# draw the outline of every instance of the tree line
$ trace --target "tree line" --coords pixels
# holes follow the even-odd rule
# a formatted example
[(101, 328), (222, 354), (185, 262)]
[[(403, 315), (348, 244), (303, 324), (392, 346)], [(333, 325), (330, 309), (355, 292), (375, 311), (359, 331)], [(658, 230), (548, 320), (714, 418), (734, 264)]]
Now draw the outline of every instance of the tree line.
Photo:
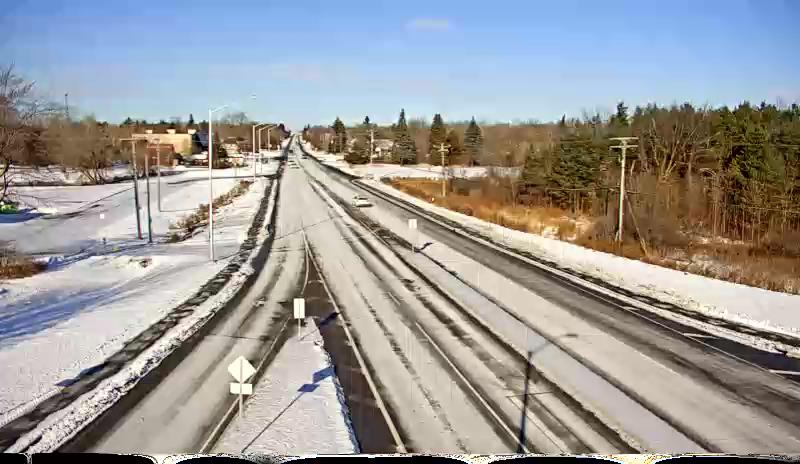
[[(18, 75), (12, 65), (0, 69), (0, 201), (5, 200), (10, 187), (21, 172), (14, 168), (36, 169), (54, 165), (63, 170), (77, 170), (89, 183), (104, 183), (110, 180), (108, 169), (115, 161), (126, 161), (131, 159), (131, 143), (121, 141), (149, 129), (158, 134), (173, 129), (181, 134), (192, 128), (201, 133), (208, 133), (208, 121), (197, 122), (190, 113), (185, 123), (180, 116), (154, 122), (128, 117), (118, 124), (96, 120), (92, 115), (78, 119), (67, 117), (68, 112), (65, 106), (49, 103), (36, 97), (33, 83)], [(225, 154), (220, 142), (231, 137), (250, 146), (252, 135), (252, 121), (243, 112), (232, 112), (224, 115), (214, 123), (215, 152), (221, 155)], [(270, 145), (275, 146), (286, 133), (282, 126), (270, 133)], [(137, 142), (137, 153), (141, 158), (138, 163), (142, 167), (146, 141)], [(267, 146), (267, 138), (262, 133), (262, 148)], [(201, 149), (199, 145), (194, 147), (198, 153)]]
[(416, 163), (478, 165), (487, 162), (484, 151), (484, 141), (480, 127), (473, 117), (462, 132), (458, 127), (448, 128), (441, 114), (436, 114), (430, 126), (421, 120), (407, 121), (405, 110), (401, 109), (397, 122), (388, 127), (382, 127), (372, 123), (367, 115), (361, 124), (348, 129), (338, 116), (330, 127), (308, 125), (303, 130), (304, 139), (309, 141), (315, 148), (337, 154), (343, 153), (346, 161), (352, 164), (366, 164), (377, 154), (375, 140), (392, 140), (391, 149), (387, 152), (381, 152), (381, 162), (400, 164), (412, 164)]
[[(344, 154), (348, 162), (358, 164), (370, 161), (370, 138), (393, 140), (392, 150), (379, 161), (398, 164), (421, 163), (473, 166), (504, 166), (516, 168), (519, 176), (494, 180), (502, 189), (505, 202), (556, 207), (578, 213), (609, 218), (598, 223), (597, 237), (609, 237), (615, 233), (621, 166), (615, 137), (633, 137), (626, 161), (628, 205), (640, 227), (629, 224), (627, 230), (657, 242), (683, 240), (666, 230), (699, 231), (757, 244), (769, 244), (774, 237), (795, 234), (800, 240), (800, 108), (797, 104), (786, 105), (742, 103), (734, 107), (698, 107), (689, 103), (666, 106), (647, 104), (630, 109), (621, 101), (611, 115), (588, 114), (547, 123), (533, 121), (503, 124), (479, 124), (474, 120), (446, 124), (441, 114), (435, 114), (430, 124), (423, 120), (407, 120), (404, 109), (391, 127), (374, 125), (367, 117), (362, 124), (347, 128), (339, 118), (329, 127), (305, 127), (304, 134), (317, 148)], [(466, 181), (455, 179), (450, 188)]]

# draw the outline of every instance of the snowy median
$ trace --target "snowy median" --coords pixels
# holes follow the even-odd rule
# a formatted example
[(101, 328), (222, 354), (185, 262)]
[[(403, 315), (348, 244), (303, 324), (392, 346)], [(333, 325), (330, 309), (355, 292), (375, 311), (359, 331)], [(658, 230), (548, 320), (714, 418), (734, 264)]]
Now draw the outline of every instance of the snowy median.
[(338, 381), (331, 361), (323, 346), (323, 340), (313, 319), (308, 318), (301, 338), (289, 337), (254, 389), (254, 393), (245, 404), (243, 416), (237, 416), (228, 426), (214, 447), (213, 453), (268, 453), (292, 455), (313, 452), (319, 454), (351, 454), (359, 451), (354, 434), (342, 388)]
[[(0, 319), (5, 322), (0, 330), (0, 361), (13, 373), (0, 380), (0, 407), (5, 413), (0, 419), (0, 425), (4, 425), (46, 403), (49, 396), (61, 394), (97, 370), (121, 363), (121, 368), (68, 406), (48, 416), (9, 449), (26, 449), (29, 443), (36, 443), (27, 451), (53, 449), (110, 406), (228, 302), (253, 272), (252, 263), (268, 234), (266, 224), (272, 216), (277, 188), (268, 188), (270, 181), (262, 176), (246, 193), (218, 211), (215, 218), (216, 263), (209, 263), (207, 233), (199, 233), (179, 243), (160, 243), (150, 246), (116, 243), (102, 253), (89, 254), (44, 274), (4, 284)], [(167, 329), (156, 341), (139, 339), (165, 321)], [(184, 184), (207, 195), (208, 186), (189, 176)], [(217, 194), (225, 194), (223, 186), (229, 179), (214, 180)], [(130, 362), (120, 363), (118, 359), (126, 359), (126, 351), (130, 351)], [(268, 206), (264, 206), (264, 193), (270, 191)], [(132, 345), (148, 347), (134, 353)], [(120, 223), (130, 223), (120, 216)]]

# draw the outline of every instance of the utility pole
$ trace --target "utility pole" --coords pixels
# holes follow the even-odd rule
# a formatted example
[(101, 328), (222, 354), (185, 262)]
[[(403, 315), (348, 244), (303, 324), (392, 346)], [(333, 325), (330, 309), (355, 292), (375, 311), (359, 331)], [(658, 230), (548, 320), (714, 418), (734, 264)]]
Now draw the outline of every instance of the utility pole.
[(442, 197), (446, 197), (446, 183), (445, 160), (445, 155), (450, 147), (450, 145), (445, 146), (445, 143), (440, 143), (440, 147), (437, 151), (440, 153), (441, 159), (441, 165), (442, 185), (441, 183), (442, 189)]
[(213, 113), (221, 110), (227, 107), (227, 104), (214, 109), (209, 109), (208, 114), (208, 141), (209, 145), (208, 154), (209, 193), (208, 213), (209, 223), (209, 253), (211, 262), (215, 262), (214, 248), (213, 219), (213, 173), (212, 169), (213, 163), (213, 134), (212, 127)]
[(370, 144), (369, 159), (369, 163), (371, 166), (373, 157), (374, 149), (374, 129), (370, 128)]
[(67, 120), (69, 120), (70, 116), (69, 115), (68, 94), (69, 93), (66, 93), (64, 94), (65, 104), (65, 115)]
[(616, 145), (609, 147), (612, 149), (617, 148), (621, 150), (620, 165), (621, 163), (619, 203), (618, 228), (616, 236), (616, 241), (621, 243), (623, 239), (623, 223), (624, 211), (625, 189), (625, 177), (626, 155), (627, 148), (635, 148), (639, 145), (631, 145), (628, 143), (632, 140), (637, 140), (637, 137), (616, 137), (609, 140), (619, 141), (621, 145)]

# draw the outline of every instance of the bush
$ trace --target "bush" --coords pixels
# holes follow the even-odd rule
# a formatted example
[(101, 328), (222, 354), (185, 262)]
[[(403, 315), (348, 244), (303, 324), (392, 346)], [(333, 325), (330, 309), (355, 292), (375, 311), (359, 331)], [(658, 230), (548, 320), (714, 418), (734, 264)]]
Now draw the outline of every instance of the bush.
[(43, 271), (47, 268), (47, 264), (42, 262), (36, 261), (27, 256), (17, 254), (13, 248), (9, 244), (0, 245), (0, 279), (9, 279), (29, 277)]
[[(170, 234), (167, 239), (168, 244), (182, 241), (191, 236), (197, 228), (206, 224), (208, 220), (208, 204), (201, 204), (193, 213), (179, 220), (177, 224), (172, 224), (171, 229), (178, 229)], [(244, 195), (251, 186), (252, 181), (246, 180), (242, 180), (234, 188), (222, 195), (214, 199), (212, 206), (215, 212), (220, 208), (233, 202), (235, 198)]]

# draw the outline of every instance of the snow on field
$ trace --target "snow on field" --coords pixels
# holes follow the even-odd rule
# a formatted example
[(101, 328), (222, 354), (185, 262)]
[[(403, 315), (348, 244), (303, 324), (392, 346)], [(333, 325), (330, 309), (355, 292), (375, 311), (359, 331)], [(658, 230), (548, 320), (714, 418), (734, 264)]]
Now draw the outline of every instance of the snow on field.
[(800, 337), (800, 296), (770, 291), (683, 272), (584, 248), (570, 243), (510, 229), (440, 207), (436, 206), (376, 181), (365, 181), (374, 187), (446, 218), (462, 224), (468, 228), (490, 237), (495, 241), (557, 263), (562, 266), (603, 280), (628, 290), (674, 304), (693, 311), (758, 329), (775, 331)]
[(351, 427), (343, 392), (313, 319), (308, 318), (302, 332), (302, 341), (293, 335), (287, 341), (254, 388), (254, 394), (246, 399), (243, 418), (235, 417), (217, 442), (213, 452), (218, 453), (324, 454), (349, 454), (358, 452), (357, 443)]
[[(109, 246), (124, 245), (136, 239), (137, 230), (132, 182), (90, 186), (26, 187), (15, 187), (15, 195), (22, 206), (32, 209), (21, 214), (0, 216), (0, 241), (12, 241), (20, 253), (47, 255), (66, 255), (102, 248), (104, 239)], [(158, 206), (158, 179), (151, 176), (150, 183), (152, 226), (154, 237), (161, 239), (169, 233), (169, 226), (197, 209), (200, 204), (207, 204), (209, 195), (207, 168), (189, 168), (177, 175), (161, 177), (161, 212)], [(239, 169), (214, 170), (214, 197), (218, 196), (228, 191), (240, 181), (253, 179), (250, 166)], [(146, 239), (147, 231), (146, 180), (140, 180), (139, 187), (140, 213), (142, 232)], [(277, 162), (263, 164), (264, 174), (274, 172)]]
[[(35, 429), (19, 439), (7, 452), (51, 452), (87, 423), (92, 420), (112, 405), (131, 389), (144, 376), (174, 350), (195, 333), (210, 318), (231, 299), (242, 286), (249, 275), (253, 273), (252, 263), (260, 248), (268, 236), (268, 230), (265, 223), (254, 244), (254, 248), (249, 252), (240, 270), (234, 273), (226, 285), (217, 293), (198, 305), (192, 314), (184, 318), (173, 328), (116, 374), (100, 383), (94, 390), (40, 422)], [(248, 224), (252, 221), (257, 209), (255, 204), (263, 199), (263, 194), (250, 192), (231, 206), (242, 210), (249, 209)], [(273, 188), (265, 218), (270, 218), (275, 207), (275, 198), (278, 190)], [(0, 423), (4, 423), (4, 417), (0, 417)], [(262, 178), (260, 187), (264, 187)]]
[[(121, 348), (125, 342), (162, 317), (172, 308), (192, 295), (201, 285), (226, 266), (243, 241), (265, 190), (267, 179), (261, 178), (246, 194), (218, 212), (215, 222), (216, 263), (209, 263), (207, 233), (200, 233), (185, 241), (171, 244), (157, 242), (153, 246), (134, 239), (135, 229), (131, 195), (122, 203), (106, 200), (99, 202), (101, 208), (80, 210), (81, 214), (62, 220), (38, 218), (27, 223), (42, 222), (28, 229), (18, 229), (13, 236), (6, 229), (20, 224), (0, 224), (0, 234), (3, 238), (30, 239), (27, 249), (32, 252), (49, 250), (47, 240), (52, 239), (52, 251), (63, 252), (79, 248), (85, 251), (65, 255), (54, 261), (46, 272), (29, 278), (0, 283), (0, 365), (4, 365), (6, 374), (0, 378), (0, 415), (50, 392), (78, 376), (81, 371), (96, 365)], [(165, 189), (164, 205), (165, 213), (154, 220), (154, 231), (160, 240), (166, 232), (170, 218), (177, 218), (195, 209), (208, 196), (208, 183), (190, 174), (175, 177), (174, 182), (184, 182)], [(128, 192), (116, 185), (95, 187), (66, 187), (82, 207), (89, 199), (115, 193), (117, 198)], [(233, 186), (237, 179), (214, 180), (216, 195), (222, 194)], [(53, 195), (53, 201), (65, 201), (66, 195)], [(108, 236), (108, 245), (102, 245), (101, 236)], [(90, 189), (90, 195), (78, 189)]]
[[(38, 167), (23, 166), (10, 168), (8, 176), (9, 184), (14, 185), (78, 185), (87, 184), (91, 182), (80, 171), (73, 169), (66, 169), (61, 166), (55, 165), (50, 166)], [(105, 170), (104, 175), (108, 181), (127, 179), (132, 176), (132, 171), (127, 164), (118, 163)]]

